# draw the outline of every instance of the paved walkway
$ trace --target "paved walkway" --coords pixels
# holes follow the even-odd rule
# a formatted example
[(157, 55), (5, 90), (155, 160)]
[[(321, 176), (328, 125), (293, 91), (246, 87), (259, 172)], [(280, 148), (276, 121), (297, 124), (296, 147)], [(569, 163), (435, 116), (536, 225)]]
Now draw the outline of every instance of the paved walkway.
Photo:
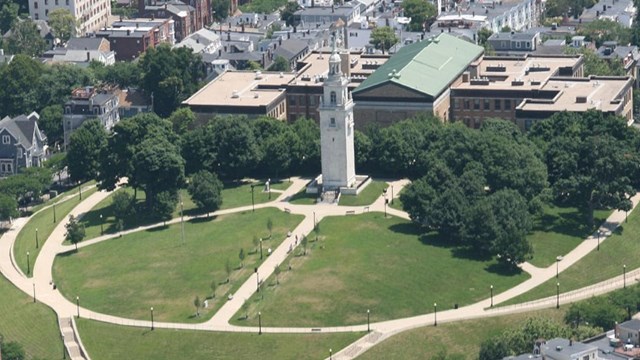
[[(290, 246), (295, 247), (295, 235), (311, 234), (315, 222), (320, 222), (325, 216), (342, 216), (349, 212), (362, 213), (366, 211), (385, 212), (384, 197), (380, 197), (369, 207), (360, 206), (348, 207), (329, 204), (296, 205), (286, 202), (288, 198), (300, 191), (307, 183), (308, 179), (292, 178), (292, 185), (284, 191), (271, 191), (279, 196), (272, 202), (255, 205), (255, 208), (275, 207), (291, 213), (305, 215), (304, 219), (281, 244), (262, 264), (258, 269), (236, 292), (232, 300), (226, 302), (209, 321), (197, 324), (154, 322), (156, 328), (187, 329), (212, 331), (257, 332), (258, 328), (229, 325), (229, 321), (242, 305), (256, 290), (256, 278), (265, 279), (271, 275), (275, 266), (285, 260)], [(32, 294), (35, 288), (37, 299), (53, 308), (61, 318), (72, 318), (79, 312), (75, 303), (64, 298), (60, 292), (52, 288), (52, 266), (56, 255), (73, 249), (73, 245), (62, 245), (65, 231), (64, 226), (68, 221), (68, 216), (62, 219), (42, 248), (34, 266), (34, 279), (27, 279), (11, 262), (11, 248), (17, 234), (28, 219), (22, 218), (16, 220), (10, 230), (2, 236), (0, 243), (0, 270), (10, 281), (27, 294)], [(429, 314), (370, 324), (374, 331), (334, 355), (334, 359), (351, 359), (392, 335), (410, 329), (433, 324), (434, 314)], [(438, 322), (444, 322), (532, 310), (536, 308), (554, 306), (549, 298), (527, 305), (488, 309), (491, 299), (486, 299), (475, 304), (453, 310), (438, 312)], [(529, 290), (555, 276), (556, 264), (542, 270), (526, 263), (521, 267), (532, 275), (530, 279), (494, 297), (494, 304), (508, 300)], [(317, 328), (261, 328), (264, 333), (301, 333), (366, 331), (366, 324), (353, 326)], [(128, 319), (99, 313), (79, 307), (81, 317), (127, 326), (151, 327), (150, 321)], [(597, 247), (597, 236), (590, 236), (564, 258), (559, 265), (559, 270), (563, 271)], [(100, 191), (93, 194), (72, 210), (71, 214), (80, 216), (108, 196), (107, 192)], [(611, 232), (624, 221), (625, 212), (615, 211), (600, 230)], [(80, 243), (80, 248), (117, 237), (113, 233)], [(250, 205), (237, 208), (217, 211), (214, 216), (252, 210)], [(583, 294), (591, 294), (595, 290), (586, 288), (575, 291), (564, 300), (578, 299)], [(406, 180), (390, 182), (394, 187), (394, 195), (398, 195), (407, 182)], [(408, 219), (406, 212), (387, 207), (388, 214)], [(121, 232), (125, 234), (165, 225), (160, 223)], [(601, 292), (622, 284), (612, 280), (609, 285), (597, 287)], [(634, 208), (640, 199), (640, 194), (632, 197)], [(179, 217), (166, 223), (181, 222)], [(606, 241), (607, 236), (600, 236), (600, 242)], [(185, 216), (185, 220), (193, 218)]]

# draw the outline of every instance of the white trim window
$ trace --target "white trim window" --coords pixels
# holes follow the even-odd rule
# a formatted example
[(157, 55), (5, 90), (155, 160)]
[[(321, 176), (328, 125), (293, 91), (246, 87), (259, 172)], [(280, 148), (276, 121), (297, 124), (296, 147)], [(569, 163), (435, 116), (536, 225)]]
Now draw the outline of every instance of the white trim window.
[(5, 144), (10, 144), (10, 136), (8, 135), (3, 135), (2, 138), (2, 143)]

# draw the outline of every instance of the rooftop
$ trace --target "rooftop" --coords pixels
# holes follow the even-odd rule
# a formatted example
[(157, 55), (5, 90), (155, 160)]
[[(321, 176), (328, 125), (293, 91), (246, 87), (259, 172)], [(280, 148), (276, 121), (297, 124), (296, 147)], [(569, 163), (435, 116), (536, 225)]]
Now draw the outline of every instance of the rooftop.
[[(313, 52), (299, 62), (305, 64), (298, 72), (295, 84), (302, 85), (310, 85), (317, 84), (317, 86), (322, 86), (322, 82), (317, 82), (314, 80), (327, 76), (329, 68), (328, 57), (331, 51), (328, 50), (320, 52)], [(371, 55), (356, 53), (351, 53), (349, 57), (351, 77), (351, 85), (356, 86), (367, 77), (375, 72), (377, 68), (381, 66), (389, 60), (389, 56)]]
[(476, 79), (458, 84), (454, 89), (510, 89), (517, 85), (517, 90), (523, 90), (540, 89), (550, 77), (561, 75), (558, 71), (562, 68), (572, 68), (583, 61), (581, 55), (569, 56), (547, 56), (527, 55), (523, 57), (485, 57), (478, 66)]
[(484, 49), (479, 46), (443, 32), (433, 40), (427, 40), (408, 45), (402, 48), (361, 84), (354, 92), (359, 92), (388, 82), (392, 82), (418, 91), (431, 96), (436, 97), (450, 85), (468, 66), (472, 62), (482, 55)]
[(499, 33), (495, 33), (490, 36), (488, 40), (508, 40), (533, 41), (538, 34), (539, 33), (533, 32), (501, 32)]
[(592, 76), (588, 78), (552, 78), (540, 89), (543, 91), (558, 91), (553, 99), (525, 99), (516, 109), (526, 111), (562, 111), (579, 112), (594, 109), (604, 112), (616, 112), (622, 104), (625, 89), (632, 85), (633, 81), (630, 77), (600, 77)]
[(545, 342), (547, 343), (541, 346), (541, 351), (543, 355), (549, 355), (553, 360), (553, 354), (561, 354), (562, 358), (576, 358), (575, 354), (577, 354), (597, 350), (597, 347), (579, 342), (561, 338), (556, 338)]
[[(102, 43), (106, 41), (104, 38), (96, 37), (90, 37), (88, 38), (71, 38), (67, 43), (66, 48), (72, 50), (99, 50), (102, 44)], [(106, 45), (108, 46), (108, 40)]]
[(619, 326), (629, 329), (636, 330), (640, 331), (640, 319), (632, 319), (630, 320), (619, 324)]
[(288, 73), (266, 72), (238, 71), (227, 71), (222, 74), (210, 82), (189, 98), (183, 102), (184, 105), (193, 106), (264, 106), (268, 105), (280, 96), (285, 86), (294, 80), (296, 74)]

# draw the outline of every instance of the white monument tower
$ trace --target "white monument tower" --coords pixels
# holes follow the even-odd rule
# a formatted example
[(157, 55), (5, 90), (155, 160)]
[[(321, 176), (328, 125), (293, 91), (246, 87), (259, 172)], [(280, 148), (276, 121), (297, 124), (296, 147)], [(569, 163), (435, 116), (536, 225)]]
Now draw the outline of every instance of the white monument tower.
[(342, 188), (353, 188), (356, 184), (354, 145), (354, 126), (353, 109), (354, 105), (348, 87), (349, 79), (341, 72), (341, 55), (337, 52), (342, 31), (338, 29), (334, 33), (332, 40), (332, 53), (329, 59), (329, 65), (328, 78), (324, 81), (322, 101), (319, 108), (320, 119), (322, 178), (322, 187), (324, 191), (335, 190)]

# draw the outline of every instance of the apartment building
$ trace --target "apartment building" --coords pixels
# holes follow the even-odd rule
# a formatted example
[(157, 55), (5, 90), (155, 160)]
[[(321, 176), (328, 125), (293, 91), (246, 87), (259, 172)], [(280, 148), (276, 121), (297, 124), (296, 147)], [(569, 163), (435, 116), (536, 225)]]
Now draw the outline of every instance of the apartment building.
[(50, 11), (59, 8), (64, 8), (70, 11), (76, 18), (79, 22), (77, 30), (77, 35), (82, 36), (106, 26), (111, 15), (111, 4), (110, 0), (28, 0), (30, 17), (34, 20), (48, 20), (48, 15)]

